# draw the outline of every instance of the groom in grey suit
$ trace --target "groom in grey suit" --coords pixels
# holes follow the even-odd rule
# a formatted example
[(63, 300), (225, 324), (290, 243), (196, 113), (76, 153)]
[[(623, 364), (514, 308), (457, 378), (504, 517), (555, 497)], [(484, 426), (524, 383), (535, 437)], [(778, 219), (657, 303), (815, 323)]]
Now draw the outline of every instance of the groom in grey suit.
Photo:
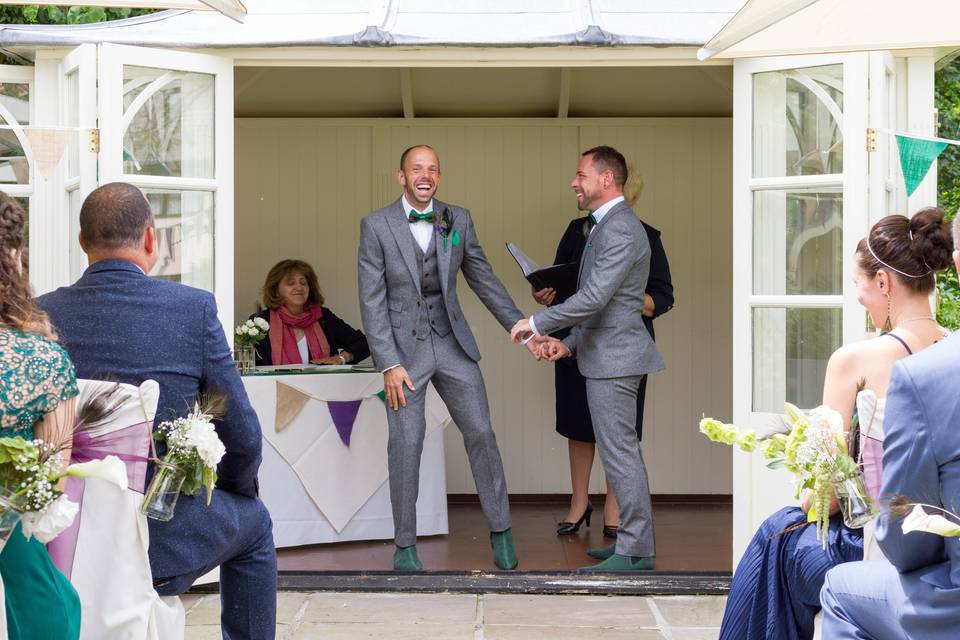
[(425, 430), (425, 396), (428, 384), (432, 382), (461, 430), (483, 511), (489, 525), (495, 564), (502, 569), (513, 569), (518, 565), (512, 539), (508, 498), (501, 458), (491, 425), (487, 396), (479, 367), (480, 351), (461, 309), (456, 290), (457, 273), (461, 271), (470, 287), (506, 330), (523, 316), (490, 266), (477, 237), (469, 211), (433, 199), (441, 177), (437, 154), (427, 145), (417, 145), (403, 152), (396, 177), (403, 190), (401, 198), (362, 219), (358, 262), (361, 317), (376, 367), (383, 372), (388, 405), (388, 466), (395, 535), (394, 569), (399, 570), (422, 570), (416, 550), (416, 503), (418, 494), (419, 468)]
[[(644, 227), (624, 199), (622, 190), (628, 174), (624, 156), (611, 147), (601, 146), (583, 152), (572, 185), (581, 211), (590, 211), (591, 229), (581, 261), (577, 292), (565, 301), (518, 322), (510, 333), (514, 341), (527, 341), (535, 336), (548, 360), (575, 355), (581, 373), (586, 379), (586, 390), (601, 460), (620, 505), (621, 524), (615, 545), (588, 552), (591, 556), (605, 560), (589, 569), (608, 571), (652, 569), (655, 552), (652, 510), (647, 477), (636, 432), (636, 397), (642, 376), (664, 369), (664, 363), (643, 321), (644, 296), (650, 269), (651, 248)], [(566, 326), (574, 329), (563, 342), (545, 336)]]

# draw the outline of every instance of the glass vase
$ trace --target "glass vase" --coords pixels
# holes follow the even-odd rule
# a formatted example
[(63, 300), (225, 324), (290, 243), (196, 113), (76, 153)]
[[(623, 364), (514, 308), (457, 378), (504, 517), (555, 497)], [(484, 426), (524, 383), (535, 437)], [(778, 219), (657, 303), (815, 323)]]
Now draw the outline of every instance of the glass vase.
[(148, 518), (160, 521), (168, 521), (173, 518), (177, 501), (183, 484), (186, 478), (186, 473), (180, 466), (162, 461), (156, 464), (155, 474), (145, 494), (141, 510)]
[(11, 535), (15, 529), (21, 518), (21, 513), (9, 496), (0, 494), (0, 550), (2, 550)]
[(872, 498), (867, 491), (860, 474), (846, 479), (835, 487), (838, 500), (845, 524), (851, 528), (861, 528), (878, 514)]
[(237, 368), (241, 375), (246, 375), (252, 373), (255, 367), (255, 354), (253, 345), (235, 345), (234, 357)]

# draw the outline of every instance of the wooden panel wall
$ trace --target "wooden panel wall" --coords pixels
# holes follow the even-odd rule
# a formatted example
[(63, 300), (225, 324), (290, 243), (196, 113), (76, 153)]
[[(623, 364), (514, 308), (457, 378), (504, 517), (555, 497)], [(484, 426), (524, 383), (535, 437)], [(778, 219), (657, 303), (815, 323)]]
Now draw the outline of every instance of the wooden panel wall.
[[(711, 444), (696, 431), (701, 413), (729, 419), (731, 410), (731, 121), (727, 118), (652, 119), (518, 120), (417, 120), (241, 119), (236, 120), (236, 318), (252, 313), (266, 270), (279, 259), (296, 256), (310, 261), (317, 270), (329, 306), (353, 325), (360, 327), (356, 279), (356, 254), (360, 217), (400, 196), (394, 177), (400, 152), (414, 143), (428, 143), (439, 151), (443, 175), (438, 197), (470, 208), (491, 264), (525, 313), (536, 309), (530, 290), (503, 244), (512, 240), (537, 262), (548, 264), (570, 219), (579, 215), (569, 186), (580, 150), (599, 144), (614, 144), (643, 175), (645, 186), (636, 211), (646, 222), (660, 229), (671, 266), (677, 299), (677, 307), (657, 323), (657, 337), (669, 369), (652, 377), (648, 390), (644, 452), (654, 493), (730, 493), (731, 457), (728, 448)], [(484, 355), (481, 363), (511, 493), (562, 493), (570, 491), (566, 441), (554, 432), (553, 366), (536, 363), (517, 347), (460, 278), (461, 301)], [(474, 487), (459, 433), (451, 428), (446, 435), (448, 491), (472, 494)], [(602, 491), (602, 473), (596, 464), (591, 490)]]

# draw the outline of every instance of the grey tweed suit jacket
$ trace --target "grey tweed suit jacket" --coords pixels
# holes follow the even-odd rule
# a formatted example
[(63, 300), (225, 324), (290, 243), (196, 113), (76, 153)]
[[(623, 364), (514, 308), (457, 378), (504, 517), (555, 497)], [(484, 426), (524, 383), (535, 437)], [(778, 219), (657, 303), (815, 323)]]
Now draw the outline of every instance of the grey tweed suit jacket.
[[(375, 365), (380, 371), (398, 364), (407, 366), (416, 348), (417, 338), (415, 331), (423, 302), (417, 257), (406, 213), (399, 198), (391, 204), (366, 216), (362, 219), (358, 260), (358, 274), (361, 317)], [(440, 236), (436, 236), (439, 273), (446, 309), (455, 337), (465, 353), (475, 362), (481, 358), (476, 341), (463, 314), (456, 291), (457, 272), (462, 271), (468, 284), (501, 325), (508, 331), (523, 316), (501, 282), (494, 273), (479, 242), (469, 210), (434, 199), (434, 211), (439, 215), (447, 208), (451, 217), (450, 236), (456, 229), (461, 240), (457, 247), (448, 237), (446, 252)]]
[(599, 379), (643, 375), (664, 369), (665, 365), (655, 344), (644, 326), (642, 313), (651, 257), (649, 241), (641, 222), (624, 201), (616, 205), (603, 217), (590, 234), (581, 261), (577, 293), (560, 304), (533, 315), (537, 331), (545, 335), (566, 327), (573, 327), (571, 334), (564, 342), (577, 358), (579, 371), (587, 378)]

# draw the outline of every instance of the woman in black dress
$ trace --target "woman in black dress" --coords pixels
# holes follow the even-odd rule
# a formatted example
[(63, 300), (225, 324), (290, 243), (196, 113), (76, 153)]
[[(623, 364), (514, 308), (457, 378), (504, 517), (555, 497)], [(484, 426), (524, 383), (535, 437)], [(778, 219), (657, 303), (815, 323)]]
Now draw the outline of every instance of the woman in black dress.
[[(584, 520), (588, 525), (593, 508), (588, 499), (589, 480), (596, 448), (593, 427), (587, 401), (585, 380), (578, 370), (576, 358), (565, 358), (555, 362), (556, 431), (568, 439), (568, 450), (571, 470), (572, 498), (566, 519), (558, 524), (557, 535), (575, 533)], [(648, 332), (654, 338), (653, 319), (669, 311), (674, 303), (673, 289), (668, 262), (658, 230), (643, 222), (651, 248), (651, 263), (643, 313), (643, 320)], [(580, 261), (586, 245), (586, 237), (590, 229), (589, 217), (579, 217), (571, 222), (559, 243), (553, 264), (562, 264)], [(619, 522), (619, 506), (609, 482), (604, 508), (604, 535), (615, 537)], [(632, 208), (639, 196), (642, 184), (636, 171), (632, 170), (624, 189), (626, 201)], [(637, 437), (642, 440), (642, 424), (647, 376), (643, 375), (637, 395)], [(548, 306), (562, 302), (552, 288), (533, 292), (535, 301)], [(561, 340), (569, 334), (569, 328), (551, 334)]]

